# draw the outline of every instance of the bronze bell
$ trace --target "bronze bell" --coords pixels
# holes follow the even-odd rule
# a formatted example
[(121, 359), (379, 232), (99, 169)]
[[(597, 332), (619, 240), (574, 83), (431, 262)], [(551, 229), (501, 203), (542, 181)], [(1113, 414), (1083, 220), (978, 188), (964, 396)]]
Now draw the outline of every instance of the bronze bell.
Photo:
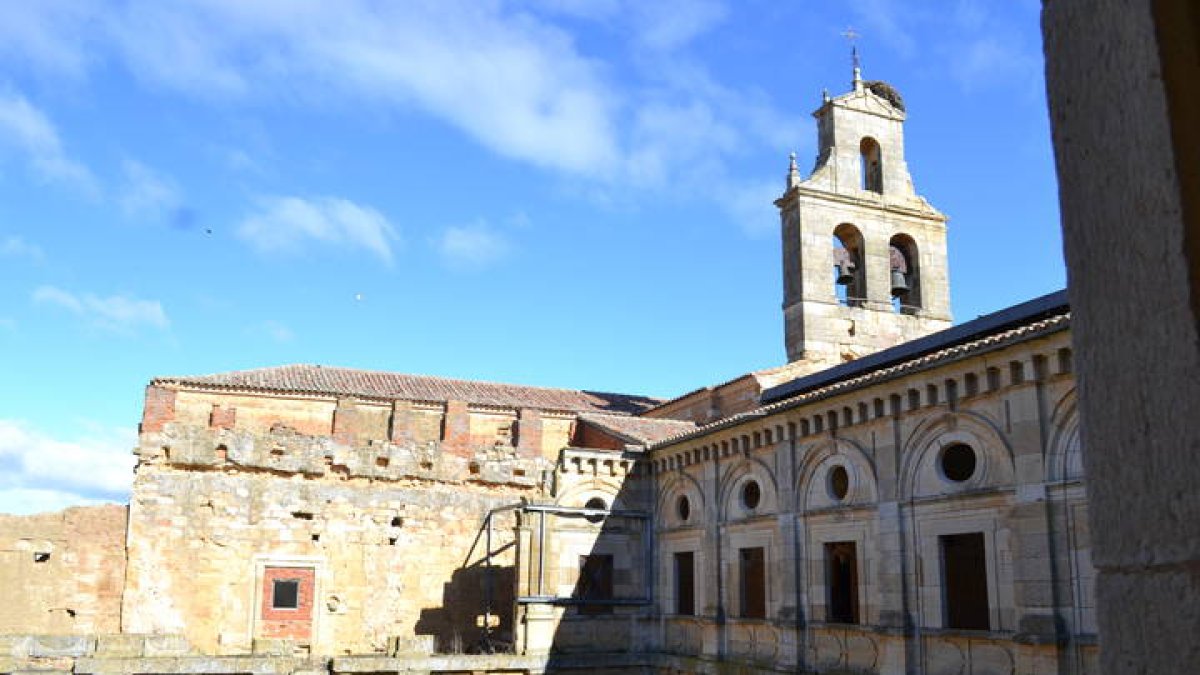
[(894, 268), (891, 272), (891, 292), (893, 296), (902, 296), (907, 294), (910, 290), (906, 280), (906, 275), (901, 271)]
[(840, 265), (834, 265), (834, 275), (836, 280), (836, 284), (846, 286), (850, 285), (854, 280), (854, 276), (851, 267)]

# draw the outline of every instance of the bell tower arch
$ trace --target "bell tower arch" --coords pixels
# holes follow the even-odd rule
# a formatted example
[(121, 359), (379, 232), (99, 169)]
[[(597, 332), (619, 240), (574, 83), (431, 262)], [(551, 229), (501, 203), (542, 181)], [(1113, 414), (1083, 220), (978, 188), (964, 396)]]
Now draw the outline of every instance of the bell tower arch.
[(946, 235), (946, 217), (915, 192), (905, 159), (903, 129), (907, 111), (898, 92), (885, 82), (862, 80), (856, 64), (851, 91), (835, 98), (825, 93), (821, 107), (814, 112), (818, 129), (818, 154), (814, 171), (803, 180), (792, 155), (785, 192), (774, 204), (781, 210), (785, 338), (788, 362), (809, 361), (822, 366), (833, 365), (950, 327)]

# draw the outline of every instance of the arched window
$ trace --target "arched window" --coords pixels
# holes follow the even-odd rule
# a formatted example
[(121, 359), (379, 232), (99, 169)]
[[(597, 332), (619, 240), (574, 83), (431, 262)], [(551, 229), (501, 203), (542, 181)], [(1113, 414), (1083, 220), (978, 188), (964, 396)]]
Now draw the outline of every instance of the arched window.
[(915, 314), (921, 307), (921, 284), (918, 252), (915, 242), (906, 235), (901, 234), (893, 237), (889, 243), (890, 287), (894, 310), (900, 313)]
[(864, 137), (860, 144), (861, 176), (861, 189), (881, 194), (883, 193), (883, 176), (881, 150), (877, 141), (870, 137)]
[(848, 223), (843, 223), (836, 228), (833, 235), (833, 266), (834, 293), (840, 305), (854, 307), (860, 307), (865, 303), (867, 295), (865, 269), (863, 265), (863, 238), (861, 232), (854, 226)]

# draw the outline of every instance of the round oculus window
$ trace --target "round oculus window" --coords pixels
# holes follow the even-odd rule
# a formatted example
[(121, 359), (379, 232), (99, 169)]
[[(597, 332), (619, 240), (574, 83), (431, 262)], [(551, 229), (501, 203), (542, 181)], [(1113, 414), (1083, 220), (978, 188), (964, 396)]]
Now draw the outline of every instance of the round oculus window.
[(977, 466), (977, 458), (974, 449), (965, 444), (955, 443), (944, 448), (941, 453), (940, 460), (940, 468), (943, 475), (949, 480), (955, 482), (964, 482), (970, 479), (975, 474)]
[(831, 496), (838, 501), (844, 500), (848, 494), (849, 488), (849, 476), (845, 466), (835, 466), (829, 471), (828, 478), (828, 485)]
[(742, 487), (741, 498), (744, 508), (751, 510), (756, 509), (761, 500), (761, 491), (760, 487), (756, 481), (750, 480)]
[(679, 520), (683, 522), (689, 521), (690, 513), (690, 501), (686, 495), (681, 495), (676, 502), (676, 509)]
[[(607, 509), (607, 503), (601, 497), (593, 497), (587, 501), (583, 508), (587, 509), (602, 510)], [(594, 523), (601, 522), (604, 518), (604, 514), (594, 514), (585, 516), (588, 521)]]

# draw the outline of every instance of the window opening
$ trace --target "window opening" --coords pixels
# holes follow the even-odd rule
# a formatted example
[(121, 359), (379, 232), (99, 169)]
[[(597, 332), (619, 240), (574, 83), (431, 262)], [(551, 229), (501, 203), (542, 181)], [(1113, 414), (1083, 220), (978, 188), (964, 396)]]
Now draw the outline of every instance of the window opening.
[(863, 237), (856, 227), (848, 223), (843, 223), (834, 230), (832, 241), (833, 266), (832, 277), (834, 281), (833, 290), (839, 305), (851, 307), (862, 307), (866, 301), (866, 287), (863, 260)]
[(975, 473), (977, 465), (977, 459), (975, 451), (970, 446), (960, 443), (956, 443), (943, 448), (940, 458), (940, 467), (943, 475), (949, 480), (956, 482), (964, 482), (970, 479)]
[(681, 615), (695, 615), (695, 607), (694, 552), (676, 552), (674, 556), (675, 580), (675, 594), (676, 602), (675, 613)]
[[(586, 502), (584, 508), (598, 510), (607, 510), (607, 503), (601, 497), (593, 497)], [(592, 523), (598, 523), (604, 520), (605, 516), (602, 514), (585, 515), (586, 520)]]
[(765, 553), (763, 547), (739, 548), (740, 576), (739, 582), (740, 598), (739, 614), (743, 618), (766, 618), (766, 600)]
[(272, 609), (297, 609), (299, 606), (299, 593), (300, 579), (274, 579), (272, 587)]
[(583, 603), (579, 607), (579, 613), (592, 615), (599, 614), (608, 614), (612, 612), (612, 606), (603, 604), (588, 604), (595, 601), (608, 601), (613, 599), (613, 556), (605, 554), (580, 555), (580, 573), (576, 596)]
[(855, 542), (831, 542), (825, 544), (827, 591), (827, 621), (834, 623), (859, 624), (857, 554)]
[(690, 518), (690, 501), (686, 495), (681, 495), (677, 501), (677, 514), (680, 521), (685, 522)]
[(942, 560), (946, 628), (970, 630), (986, 630), (990, 629), (987, 577), (984, 535), (977, 533), (946, 535), (939, 537)]
[(750, 480), (743, 487), (741, 496), (743, 505), (746, 509), (753, 510), (758, 506), (761, 500), (761, 489), (756, 481)]
[(905, 314), (917, 314), (922, 305), (922, 300), (920, 274), (916, 244), (909, 236), (901, 234), (891, 238), (889, 245), (890, 293), (892, 297), (893, 310)]
[(860, 144), (860, 153), (861, 189), (881, 194), (883, 190), (883, 182), (880, 146), (873, 138), (864, 137)]
[(840, 501), (844, 500), (848, 493), (849, 485), (849, 476), (845, 467), (840, 465), (832, 468), (829, 473), (829, 492), (834, 499)]

